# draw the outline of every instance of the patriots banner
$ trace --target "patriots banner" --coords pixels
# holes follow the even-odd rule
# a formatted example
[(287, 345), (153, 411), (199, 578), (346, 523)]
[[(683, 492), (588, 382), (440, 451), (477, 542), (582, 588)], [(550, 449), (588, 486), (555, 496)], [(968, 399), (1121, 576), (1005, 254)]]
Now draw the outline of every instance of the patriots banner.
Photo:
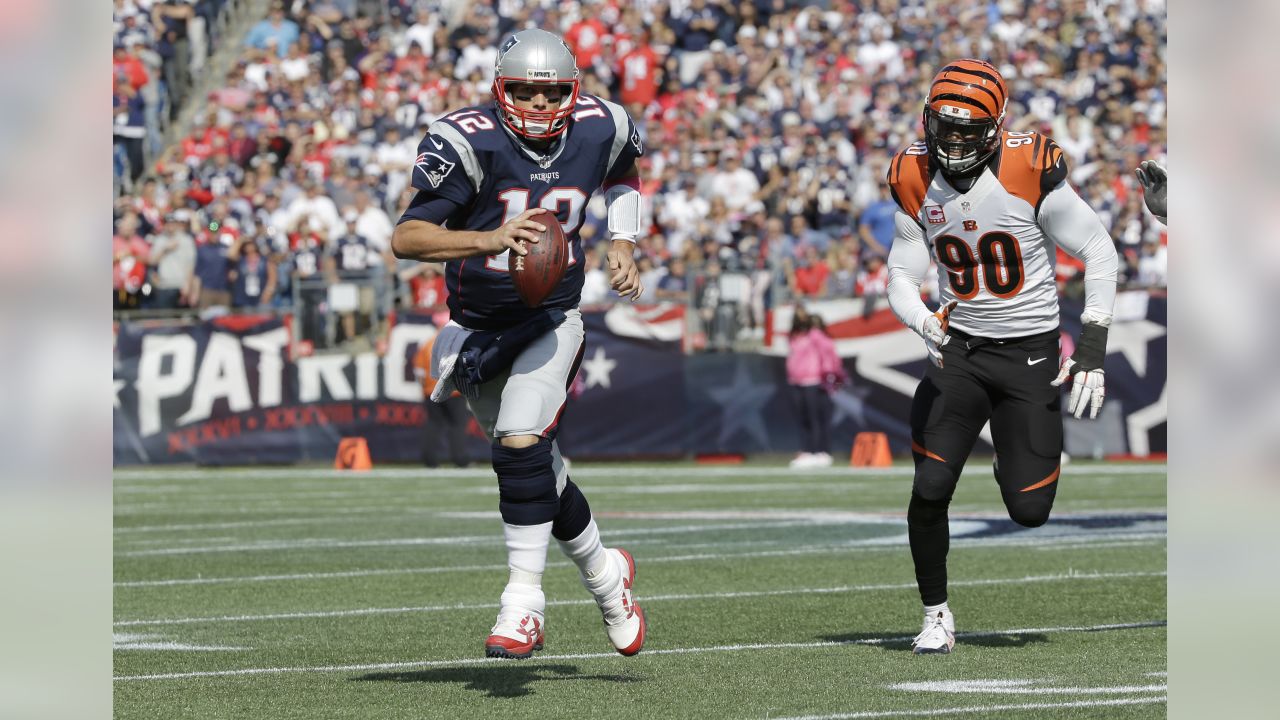
[[(292, 357), (289, 325), (275, 317), (231, 317), (179, 327), (124, 323), (118, 328), (115, 366), (114, 463), (121, 464), (192, 462), (210, 464), (329, 462), (343, 436), (365, 436), (375, 462), (418, 462), (427, 414), (411, 362), (420, 345), (435, 335), (428, 315), (401, 314), (393, 325), (382, 352)], [(686, 457), (692, 454), (794, 453), (800, 446), (800, 418), (784, 373), (791, 308), (772, 311), (773, 334), (761, 352), (684, 355), (685, 307), (620, 304), (606, 310), (583, 312), (587, 344), (559, 428), (559, 445), (569, 458)], [(909, 417), (911, 398), (928, 362), (923, 342), (882, 306), (866, 312), (860, 299), (812, 302), (808, 309), (824, 318), (851, 380), (832, 395), (831, 452), (847, 454), (858, 431), (886, 432), (893, 452), (904, 457), (910, 449)], [(1077, 457), (1145, 456), (1167, 452), (1167, 301), (1163, 295), (1129, 291), (1118, 295), (1106, 358), (1107, 400), (1097, 421), (1065, 419), (1066, 451)], [(1062, 299), (1062, 355), (1069, 355), (1079, 330), (1080, 300)], [(488, 460), (488, 440), (472, 421), (468, 452), (473, 461)], [(983, 430), (977, 452), (990, 452), (990, 432)]]
[(681, 347), (685, 323), (683, 306), (635, 306), (620, 303), (604, 312), (583, 312), (587, 340), (583, 359), (573, 386), (557, 439), (563, 453), (570, 457), (595, 457), (680, 456), (689, 452), (686, 405), (685, 360)]
[(342, 354), (292, 358), (290, 327), (274, 316), (231, 316), (179, 328), (125, 323), (117, 331), (114, 375), (113, 454), (115, 464), (194, 462), (204, 464), (242, 464), (332, 461), (339, 439), (350, 434), (367, 438), (374, 458), (416, 460), (424, 418), (421, 387), (414, 377), (412, 360), (418, 346), (436, 333), (432, 324), (401, 322), (392, 327), (385, 353)]
[[(1167, 297), (1163, 292), (1131, 291), (1118, 293), (1105, 362), (1107, 399), (1097, 420), (1079, 420), (1065, 415), (1065, 450), (1076, 458), (1121, 455), (1145, 456), (1167, 452)], [(848, 452), (854, 433), (866, 430), (886, 432), (896, 456), (910, 452), (909, 415), (911, 399), (928, 363), (924, 342), (913, 332), (903, 327), (884, 303), (868, 310), (861, 299), (814, 301), (805, 307), (823, 318), (853, 382), (832, 396), (835, 407), (832, 419), (833, 452)], [(1062, 357), (1070, 355), (1080, 331), (1081, 299), (1060, 297)], [(789, 305), (772, 312), (773, 332), (763, 353), (783, 359), (787, 353), (785, 330), (790, 327), (792, 309)], [(976, 451), (980, 453), (991, 451), (989, 428), (983, 428)], [(780, 403), (768, 406), (771, 412), (786, 412), (787, 405)], [(778, 382), (785, 383), (785, 373), (775, 372)], [(777, 417), (779, 421), (797, 424), (797, 419)], [(782, 448), (791, 451), (798, 449), (797, 444)]]

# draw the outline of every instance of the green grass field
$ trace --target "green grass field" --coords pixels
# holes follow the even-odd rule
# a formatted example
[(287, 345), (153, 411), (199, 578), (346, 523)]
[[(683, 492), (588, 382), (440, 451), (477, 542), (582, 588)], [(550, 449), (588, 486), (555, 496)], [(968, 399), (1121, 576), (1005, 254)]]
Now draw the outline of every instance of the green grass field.
[(506, 577), (495, 481), (487, 470), (432, 472), (409, 468), (343, 474), (324, 469), (146, 469), (115, 472), (114, 707), (117, 718), (589, 718), (737, 718), (965, 716), (1027, 718), (1146, 718), (1166, 715), (1166, 470), (1163, 465), (1075, 463), (1064, 468), (1053, 520), (1035, 531), (1016, 528), (1005, 517), (988, 463), (973, 459), (952, 505), (951, 598), (960, 636), (951, 656), (913, 656), (908, 641), (919, 629), (920, 609), (904, 532), (910, 468), (870, 473), (841, 468), (801, 472), (768, 465), (701, 467), (688, 464), (577, 464), (571, 473), (591, 502), (607, 544), (628, 548), (637, 559), (636, 597), (650, 622), (646, 648), (634, 659), (613, 654), (595, 606), (554, 543), (544, 581), (548, 601), (546, 649), (529, 661), (484, 660), (482, 648)]

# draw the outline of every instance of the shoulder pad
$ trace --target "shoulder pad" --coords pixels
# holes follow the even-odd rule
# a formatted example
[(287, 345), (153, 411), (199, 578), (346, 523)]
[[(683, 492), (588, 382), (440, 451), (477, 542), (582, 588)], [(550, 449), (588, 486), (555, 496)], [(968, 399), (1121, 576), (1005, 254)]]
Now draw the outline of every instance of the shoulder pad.
[(1003, 132), (1001, 140), (998, 179), (1009, 193), (1021, 198), (1037, 210), (1047, 194), (1068, 178), (1068, 167), (1064, 152), (1053, 140), (1035, 132), (1017, 133)]
[(482, 186), (485, 176), (484, 165), (479, 156), (495, 138), (500, 139), (502, 131), (490, 108), (472, 107), (453, 112), (430, 123), (427, 140), (434, 144), (437, 137), (452, 148), (476, 191)]
[(928, 150), (923, 142), (917, 142), (900, 151), (891, 159), (886, 179), (894, 199), (902, 211), (918, 221), (920, 210), (931, 180), (930, 164)]

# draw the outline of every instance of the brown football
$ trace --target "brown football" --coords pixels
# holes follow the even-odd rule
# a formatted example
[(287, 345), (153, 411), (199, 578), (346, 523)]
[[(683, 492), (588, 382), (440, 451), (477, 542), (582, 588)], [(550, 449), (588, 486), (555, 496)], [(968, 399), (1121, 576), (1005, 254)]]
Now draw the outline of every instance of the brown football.
[(529, 252), (524, 257), (512, 252), (509, 258), (509, 271), (517, 293), (524, 304), (532, 308), (540, 307), (561, 281), (567, 268), (569, 250), (567, 240), (560, 223), (552, 212), (547, 211), (529, 218), (547, 227), (546, 231), (540, 234), (538, 243), (520, 242)]

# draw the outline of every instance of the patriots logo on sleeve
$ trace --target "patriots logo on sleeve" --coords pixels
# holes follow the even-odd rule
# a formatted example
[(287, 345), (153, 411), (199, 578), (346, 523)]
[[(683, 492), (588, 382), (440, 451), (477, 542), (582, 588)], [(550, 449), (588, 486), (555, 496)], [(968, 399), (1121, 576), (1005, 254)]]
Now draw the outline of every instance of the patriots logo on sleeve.
[(643, 142), (639, 133), (638, 128), (634, 128), (630, 141), (634, 147), (637, 154), (642, 156), (644, 153)]
[(429, 152), (423, 152), (415, 159), (415, 169), (421, 171), (432, 188), (438, 188), (457, 164), (448, 160), (437, 154)]

